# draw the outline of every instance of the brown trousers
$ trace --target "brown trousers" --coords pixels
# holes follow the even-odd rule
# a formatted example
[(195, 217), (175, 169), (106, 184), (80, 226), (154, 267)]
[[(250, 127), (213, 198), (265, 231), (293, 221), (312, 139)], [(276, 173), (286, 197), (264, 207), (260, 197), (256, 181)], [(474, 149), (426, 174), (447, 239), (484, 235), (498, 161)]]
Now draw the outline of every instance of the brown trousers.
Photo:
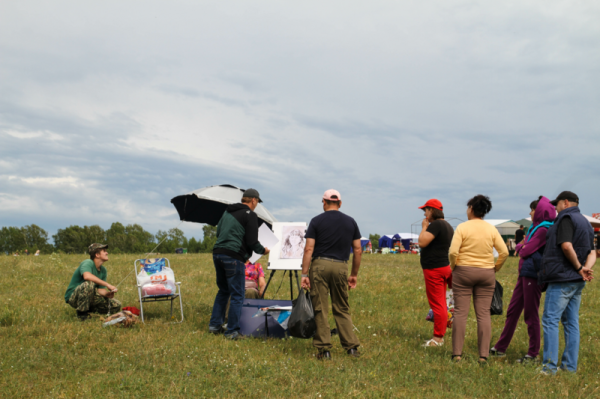
[(452, 285), (455, 304), (452, 335), (453, 355), (462, 355), (466, 330), (467, 320), (470, 308), (471, 296), (473, 297), (473, 302), (477, 323), (478, 348), (480, 357), (488, 358), (491, 338), (491, 318), (490, 311), (492, 299), (495, 287), (495, 270), (475, 267), (463, 266), (456, 266), (452, 274)]
[(320, 351), (332, 348), (330, 327), (328, 319), (328, 300), (331, 295), (332, 309), (342, 347), (346, 350), (359, 347), (360, 343), (353, 330), (353, 324), (349, 310), (348, 293), (348, 262), (337, 262), (320, 259), (316, 259), (311, 264), (309, 275), (311, 287), (310, 294), (315, 315), (316, 327), (316, 332), (313, 338), (313, 345)]

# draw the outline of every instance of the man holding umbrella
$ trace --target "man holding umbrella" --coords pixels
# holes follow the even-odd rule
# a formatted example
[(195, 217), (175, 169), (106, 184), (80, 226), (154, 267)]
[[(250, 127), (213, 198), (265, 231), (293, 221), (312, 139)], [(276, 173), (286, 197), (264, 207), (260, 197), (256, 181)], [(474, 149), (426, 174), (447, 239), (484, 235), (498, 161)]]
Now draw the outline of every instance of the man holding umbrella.
[[(263, 247), (258, 240), (258, 218), (254, 211), (261, 200), (258, 191), (254, 189), (249, 189), (244, 192), (240, 203), (231, 205), (227, 207), (217, 226), (217, 241), (213, 250), (213, 259), (216, 272), (216, 282), (219, 290), (216, 296), (209, 326), (209, 332), (216, 334), (224, 332), (226, 337), (230, 339), (238, 339), (243, 338), (240, 332), (239, 320), (241, 313), (245, 289), (245, 261), (250, 258), (252, 252), (265, 255), (269, 253), (269, 249)], [(231, 296), (228, 319), (227, 332), (222, 327), (224, 320), (227, 304)]]

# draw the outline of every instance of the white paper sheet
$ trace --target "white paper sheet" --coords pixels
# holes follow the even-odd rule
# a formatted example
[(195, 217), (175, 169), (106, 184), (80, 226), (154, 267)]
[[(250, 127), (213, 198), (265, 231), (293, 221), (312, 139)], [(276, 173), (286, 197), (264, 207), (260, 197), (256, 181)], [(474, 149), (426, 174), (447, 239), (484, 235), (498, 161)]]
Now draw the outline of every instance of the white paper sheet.
[[(270, 249), (274, 247), (279, 241), (277, 237), (273, 233), (264, 222), (259, 229), (258, 233), (258, 237), (259, 241), (264, 247)], [(250, 263), (254, 263), (263, 255), (253, 253), (250, 259)]]

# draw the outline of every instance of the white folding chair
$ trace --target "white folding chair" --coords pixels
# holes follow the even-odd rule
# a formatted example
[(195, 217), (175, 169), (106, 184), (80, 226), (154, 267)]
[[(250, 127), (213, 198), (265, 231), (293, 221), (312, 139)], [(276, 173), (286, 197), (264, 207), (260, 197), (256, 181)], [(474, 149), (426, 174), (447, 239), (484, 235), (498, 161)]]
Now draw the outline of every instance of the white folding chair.
[(149, 284), (140, 285), (140, 280), (138, 272), (138, 264), (140, 268), (140, 271), (153, 272), (149, 274), (150, 278), (154, 274), (158, 275), (160, 271), (157, 272), (158, 269), (162, 270), (161, 266), (167, 266), (170, 270), (170, 261), (166, 258), (156, 258), (152, 259), (138, 259), (134, 262), (134, 266), (136, 277), (142, 322), (144, 322), (144, 314), (143, 303), (154, 302), (171, 301), (171, 319), (173, 319), (173, 301), (177, 298), (179, 298), (181, 316), (181, 320), (174, 323), (179, 323), (183, 322), (184, 318), (181, 291), (181, 282), (176, 282), (175, 284), (176, 288), (175, 293), (154, 295), (143, 295), (143, 288)]

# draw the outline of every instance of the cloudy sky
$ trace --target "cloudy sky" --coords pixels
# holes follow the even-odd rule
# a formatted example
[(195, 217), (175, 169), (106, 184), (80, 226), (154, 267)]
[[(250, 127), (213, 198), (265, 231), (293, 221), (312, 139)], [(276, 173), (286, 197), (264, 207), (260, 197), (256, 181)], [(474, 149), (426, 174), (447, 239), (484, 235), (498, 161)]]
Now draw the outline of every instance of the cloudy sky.
[[(226, 183), (259, 190), (268, 209), (281, 221), (307, 221), (321, 211), (320, 197), (327, 188), (338, 188), (344, 200), (342, 210), (356, 218), (363, 235), (410, 231), (410, 224), (423, 218), (417, 207), (433, 196), (443, 201), (447, 216), (464, 218), (465, 202), (476, 193), (490, 195), (494, 206), (490, 218), (518, 219), (527, 216), (529, 201), (542, 194), (550, 197), (567, 188), (579, 194), (583, 213), (600, 212), (600, 3), (596, 1), (440, 1), (313, 1), (293, 2), (271, 1), (101, 1), (18, 1), (0, 3), (0, 226), (36, 223), (51, 232), (72, 224), (99, 224), (107, 229), (112, 222), (139, 223), (151, 232), (176, 226), (179, 219), (169, 199), (204, 186)], [(201, 236), (201, 226), (184, 222), (182, 228), (188, 236)]]

